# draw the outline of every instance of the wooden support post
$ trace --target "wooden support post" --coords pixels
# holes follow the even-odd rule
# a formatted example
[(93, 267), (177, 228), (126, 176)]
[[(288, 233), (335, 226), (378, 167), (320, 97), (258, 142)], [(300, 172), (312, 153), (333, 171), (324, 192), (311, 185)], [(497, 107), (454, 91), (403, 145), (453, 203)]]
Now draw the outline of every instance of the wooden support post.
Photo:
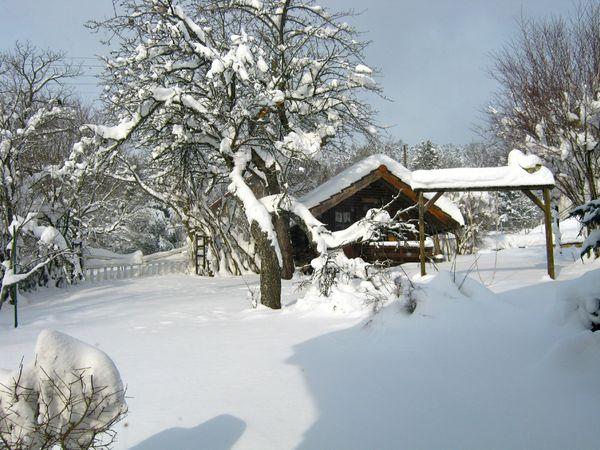
[(421, 276), (426, 276), (425, 259), (425, 230), (424, 219), (425, 209), (424, 200), (424, 196), (421, 191), (418, 195), (419, 224), (419, 235), (420, 257), (420, 266)]
[(424, 207), (425, 212), (426, 211), (444, 194), (444, 191), (439, 191), (430, 199), (427, 202)]
[(434, 234), (432, 237), (434, 245), (434, 254), (437, 255), (441, 254), (442, 252), (440, 241), (439, 234)]
[(543, 211), (545, 211), (545, 206), (543, 202), (534, 194), (529, 190), (523, 188), (522, 192), (529, 198)]
[(553, 249), (552, 224), (551, 204), (550, 191), (547, 187), (543, 191), (544, 212), (545, 222), (546, 247), (547, 259), (547, 268), (548, 274), (552, 280), (556, 278), (555, 274), (554, 253)]

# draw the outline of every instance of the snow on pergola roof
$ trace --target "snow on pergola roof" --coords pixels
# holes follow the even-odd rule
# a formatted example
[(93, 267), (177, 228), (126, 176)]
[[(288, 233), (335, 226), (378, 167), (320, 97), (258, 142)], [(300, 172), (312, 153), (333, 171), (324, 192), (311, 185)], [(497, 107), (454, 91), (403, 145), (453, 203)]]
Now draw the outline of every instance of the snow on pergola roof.
[(536, 155), (525, 155), (519, 150), (512, 150), (508, 156), (508, 166), (496, 167), (472, 168), (457, 168), (413, 171), (410, 185), (412, 189), (418, 192), (496, 190), (517, 190), (521, 189), (534, 190), (554, 187), (555, 183), (552, 172), (547, 168), (541, 165), (541, 161)]
[[(409, 186), (411, 185), (412, 176), (411, 171), (395, 160), (383, 154), (376, 154), (368, 157), (354, 164), (333, 177), (306, 194), (298, 200), (308, 208), (311, 209), (345, 189), (352, 185), (367, 175), (383, 166), (393, 175)], [(442, 196), (436, 201), (436, 205), (444, 212), (460, 225), (464, 225), (464, 219), (459, 209), (452, 201)], [(425, 197), (429, 198), (434, 197), (426, 194)]]

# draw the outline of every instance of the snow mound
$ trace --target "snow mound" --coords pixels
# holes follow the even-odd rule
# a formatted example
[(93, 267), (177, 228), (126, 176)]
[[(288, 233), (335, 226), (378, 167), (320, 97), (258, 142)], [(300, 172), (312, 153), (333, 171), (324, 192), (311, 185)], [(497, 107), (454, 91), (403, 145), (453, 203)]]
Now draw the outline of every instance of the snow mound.
[(517, 149), (513, 149), (508, 156), (508, 166), (518, 166), (524, 169), (529, 170), (535, 169), (539, 168), (542, 164), (541, 159), (537, 155), (531, 154), (525, 154), (521, 151)]
[(558, 370), (567, 371), (575, 373), (585, 373), (591, 371), (597, 371), (598, 364), (597, 363), (600, 359), (600, 333), (585, 330), (577, 334), (567, 336), (553, 345), (542, 360), (540, 366), (544, 369), (556, 372)]
[(349, 315), (363, 315), (368, 311), (372, 310), (375, 298), (369, 294), (370, 290), (368, 286), (365, 286), (365, 282), (359, 279), (355, 279), (344, 283), (339, 283), (331, 287), (329, 296), (321, 295), (317, 287), (310, 287), (305, 294), (294, 304), (293, 308), (299, 311), (311, 311), (323, 313), (339, 313)]
[(560, 284), (557, 290), (557, 298), (562, 302), (559, 306), (566, 322), (570, 322), (579, 327), (590, 330), (593, 326), (600, 327), (600, 270), (595, 270), (585, 274), (578, 279)]
[(512, 307), (501, 301), (493, 292), (480, 282), (463, 274), (459, 275), (448, 271), (440, 271), (433, 275), (422, 276), (415, 276), (412, 280), (414, 287), (414, 296), (416, 303), (415, 314), (434, 317), (439, 316), (447, 317), (449, 321), (457, 320), (470, 322), (491, 320), (496, 315), (503, 315), (512, 313)]
[(417, 286), (427, 297), (439, 299), (450, 300), (486, 299), (496, 296), (493, 292), (481, 283), (465, 275), (455, 275), (448, 271), (440, 271), (435, 274), (422, 277), (418, 276), (414, 277), (413, 281)]
[(408, 306), (415, 301), (416, 307), (415, 312), (422, 315), (444, 315), (450, 310), (454, 313), (460, 310), (464, 311), (470, 309), (487, 312), (508, 307), (503, 302), (499, 301), (494, 293), (480, 282), (463, 275), (455, 279), (452, 273), (445, 271), (423, 277), (417, 276), (410, 280), (398, 272), (393, 271), (379, 278), (376, 289), (372, 282), (356, 279), (339, 282), (331, 288), (329, 296), (321, 295), (318, 289), (311, 286), (304, 295), (294, 305), (295, 310), (310, 311), (332, 312), (353, 315), (378, 312), (384, 310), (408, 310)]

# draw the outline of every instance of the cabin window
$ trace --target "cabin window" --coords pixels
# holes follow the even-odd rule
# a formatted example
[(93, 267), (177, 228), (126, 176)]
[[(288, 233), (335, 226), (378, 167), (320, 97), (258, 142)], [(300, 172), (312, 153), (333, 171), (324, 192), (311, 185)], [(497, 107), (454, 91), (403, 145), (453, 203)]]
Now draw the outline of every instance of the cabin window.
[(351, 215), (352, 214), (348, 211), (336, 211), (335, 214), (335, 220), (336, 224), (348, 224), (352, 222)]

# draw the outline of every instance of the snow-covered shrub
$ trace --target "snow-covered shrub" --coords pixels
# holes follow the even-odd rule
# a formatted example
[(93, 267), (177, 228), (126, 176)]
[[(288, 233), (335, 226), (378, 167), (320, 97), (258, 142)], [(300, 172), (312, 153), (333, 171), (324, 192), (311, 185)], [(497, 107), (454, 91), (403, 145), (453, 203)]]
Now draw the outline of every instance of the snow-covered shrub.
[(107, 448), (114, 439), (115, 433), (112, 427), (124, 417), (127, 409), (124, 397), (124, 388), (118, 371), (111, 359), (103, 352), (94, 347), (59, 332), (43, 330), (37, 340), (34, 362), (20, 368), (14, 373), (0, 373), (0, 447), (14, 449), (49, 449), (53, 448), (74, 449)]
[(577, 217), (584, 226), (588, 229), (588, 235), (581, 247), (581, 256), (587, 255), (589, 256), (593, 251), (596, 255), (596, 257), (600, 256), (600, 199), (595, 199), (575, 208), (571, 213), (571, 216)]
[(341, 250), (323, 254), (311, 262), (313, 273), (301, 285), (308, 288), (300, 302), (304, 307), (311, 308), (317, 305), (322, 305), (331, 310), (343, 312), (361, 312), (369, 310), (374, 314), (391, 301), (404, 300), (404, 296), (408, 293), (409, 287), (397, 274), (391, 273), (385, 266), (367, 263), (360, 258), (347, 258)]
[(579, 315), (579, 317), (585, 327), (594, 331), (600, 330), (600, 297), (593, 296), (577, 301), (577, 308)]
[(600, 330), (600, 277), (598, 277), (597, 271), (591, 271), (578, 278), (562, 283), (558, 286), (556, 297), (561, 300), (559, 314), (569, 321), (573, 320), (577, 324), (588, 330), (596, 331)]
[(326, 253), (311, 261), (312, 273), (309, 279), (310, 284), (316, 288), (320, 295), (326, 297), (330, 295), (332, 288), (339, 283), (337, 282), (341, 279), (346, 282), (353, 276), (348, 270), (349, 268), (346, 264), (348, 260), (341, 251), (334, 253)]
[(409, 278), (405, 275), (396, 275), (394, 278), (394, 283), (397, 287), (397, 291), (396, 296), (401, 298), (401, 307), (406, 313), (411, 314), (416, 310), (417, 306), (417, 299), (415, 291), (415, 286)]

